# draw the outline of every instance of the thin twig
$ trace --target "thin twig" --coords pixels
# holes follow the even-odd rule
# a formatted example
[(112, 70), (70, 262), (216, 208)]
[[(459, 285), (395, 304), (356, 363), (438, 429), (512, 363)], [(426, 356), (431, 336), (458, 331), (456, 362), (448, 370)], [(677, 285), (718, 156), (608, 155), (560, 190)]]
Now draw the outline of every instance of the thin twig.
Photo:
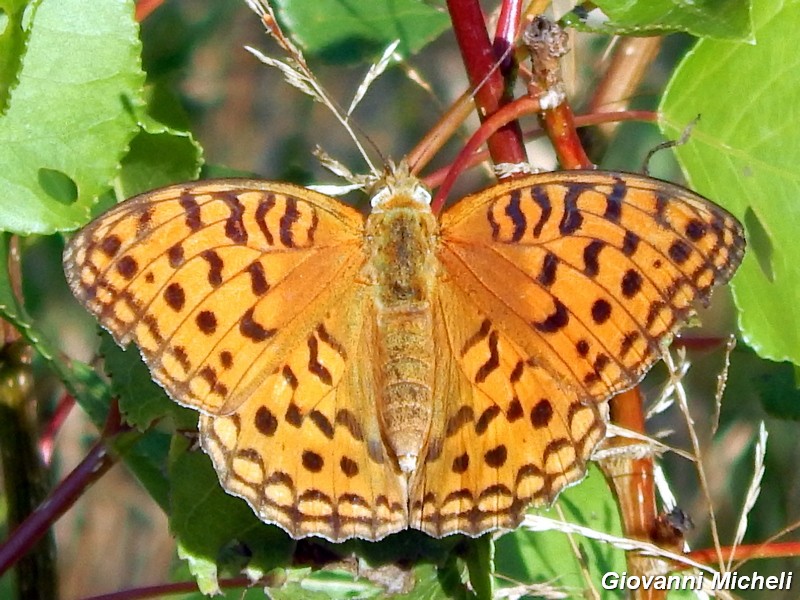
[(115, 407), (111, 410), (102, 438), (95, 443), (87, 455), (75, 469), (53, 490), (46, 500), (17, 527), (0, 547), (0, 576), (45, 535), (50, 528), (82, 495), (86, 490), (116, 463), (116, 457), (109, 453), (108, 446), (112, 437), (116, 434), (127, 430), (121, 424), (119, 410)]
[[(702, 491), (705, 498), (709, 513), (712, 537), (720, 568), (724, 567), (725, 562), (723, 557), (714, 508), (702, 458), (702, 452), (693, 419), (688, 406), (688, 401), (685, 389), (679, 379), (674, 379), (675, 395), (680, 409), (684, 416), (696, 461), (696, 468)], [(671, 355), (665, 351), (663, 358), (672, 378), (679, 370)]]

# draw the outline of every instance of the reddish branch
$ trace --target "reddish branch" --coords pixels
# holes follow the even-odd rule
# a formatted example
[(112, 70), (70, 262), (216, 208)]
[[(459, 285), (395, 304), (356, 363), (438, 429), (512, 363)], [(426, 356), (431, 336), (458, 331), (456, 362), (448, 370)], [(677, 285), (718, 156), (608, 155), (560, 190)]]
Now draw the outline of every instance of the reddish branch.
[[(498, 67), (498, 60), (489, 37), (481, 9), (477, 0), (448, 0), (447, 4), (456, 38), (470, 83), (474, 91), (474, 98), (479, 116), (482, 121), (500, 109), (502, 105), (508, 103), (511, 98), (505, 96), (506, 83)], [(498, 129), (487, 141), (488, 149), (494, 163), (520, 163), (526, 161), (521, 130), (517, 122), (511, 122)]]
[(163, 4), (165, 0), (137, 0), (136, 7), (135, 17), (138, 22), (141, 22), (145, 19), (155, 10)]
[(117, 460), (109, 453), (108, 446), (113, 436), (125, 430), (121, 422), (117, 404), (113, 402), (102, 438), (97, 441), (84, 459), (53, 491), (46, 500), (15, 529), (11, 533), (9, 537), (0, 547), (0, 576), (43, 537), (56, 520), (70, 508), (84, 492), (108, 470)]

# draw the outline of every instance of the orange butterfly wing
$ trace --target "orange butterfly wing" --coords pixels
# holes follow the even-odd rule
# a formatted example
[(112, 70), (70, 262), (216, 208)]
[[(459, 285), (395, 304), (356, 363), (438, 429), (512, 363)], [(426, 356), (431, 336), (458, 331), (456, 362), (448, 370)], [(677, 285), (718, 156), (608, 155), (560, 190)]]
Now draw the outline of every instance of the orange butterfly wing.
[(71, 239), (64, 256), (66, 277), (75, 296), (93, 313), (121, 346), (134, 340), (153, 375), (175, 401), (213, 414), (230, 412), (249, 398), (267, 373), (275, 369), (286, 351), (305, 337), (343, 293), (363, 259), (361, 249), (363, 218), (358, 212), (323, 195), (296, 186), (249, 180), (219, 180), (172, 186), (131, 198), (89, 224)]
[(529, 502), (550, 503), (561, 489), (584, 476), (584, 464), (604, 432), (595, 404), (637, 383), (656, 360), (697, 299), (706, 300), (713, 285), (727, 281), (740, 263), (745, 245), (740, 224), (726, 212), (683, 188), (642, 176), (583, 172), (563, 172), (536, 175), (503, 183), (462, 200), (442, 216), (439, 257), (442, 267), (436, 309), (437, 377), (433, 395), (435, 407), (426, 460), (420, 471), (414, 475), (410, 500), (412, 524), (437, 536), (458, 531), (475, 535), (492, 528), (516, 526)]
[(374, 348), (375, 322), (359, 273), (364, 264), (362, 215), (333, 199), (297, 186), (250, 180), (222, 180), (176, 185), (132, 198), (109, 211), (74, 236), (65, 252), (65, 270), (73, 292), (123, 346), (134, 340), (154, 377), (175, 401), (201, 410), (201, 440), (227, 490), (246, 499), (263, 521), (276, 523), (296, 537), (314, 534), (338, 541), (354, 536), (377, 539), (407, 526), (406, 484), (385, 452), (375, 408), (375, 387), (369, 367)]

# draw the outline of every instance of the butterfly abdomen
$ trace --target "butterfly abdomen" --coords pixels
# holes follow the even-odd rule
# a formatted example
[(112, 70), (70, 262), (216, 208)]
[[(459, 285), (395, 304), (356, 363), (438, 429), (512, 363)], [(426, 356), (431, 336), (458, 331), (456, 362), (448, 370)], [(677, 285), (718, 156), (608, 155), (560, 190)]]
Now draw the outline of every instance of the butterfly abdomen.
[(433, 345), (431, 299), (436, 275), (434, 244), (437, 228), (436, 221), (427, 206), (421, 207), (409, 197), (399, 195), (371, 215), (367, 224), (367, 239), (371, 241), (369, 275), (373, 291), (373, 300), (377, 324), (377, 372), (379, 411), (384, 436), (395, 455), (401, 470), (407, 473), (415, 470), (422, 445), (430, 427), (433, 379)]

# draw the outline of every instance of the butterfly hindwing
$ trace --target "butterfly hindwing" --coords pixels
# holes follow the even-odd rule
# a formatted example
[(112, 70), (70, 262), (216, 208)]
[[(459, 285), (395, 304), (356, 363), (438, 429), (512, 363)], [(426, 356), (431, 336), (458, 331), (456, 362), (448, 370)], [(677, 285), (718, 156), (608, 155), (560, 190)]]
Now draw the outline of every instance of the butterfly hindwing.
[(441, 281), (434, 310), (434, 335), (438, 349), (434, 390), (434, 416), (423, 463), (411, 481), (411, 524), (437, 537), (457, 532), (478, 535), (488, 530), (517, 527), (528, 504), (550, 503), (562, 488), (584, 477), (586, 459), (604, 434), (604, 426), (595, 404), (583, 402), (518, 345), (512, 336), (501, 330), (464, 291), (451, 282)]
[(374, 363), (375, 323), (362, 289), (354, 286), (302, 342), (290, 350), (277, 370), (265, 377), (248, 402), (226, 417), (201, 416), (200, 427), (204, 448), (212, 458), (223, 486), (230, 492), (245, 498), (262, 520), (278, 524), (295, 538), (316, 535), (335, 541), (358, 537), (375, 540), (407, 527), (407, 504), (405, 482), (384, 446), (376, 409), (375, 384), (370, 367)]

